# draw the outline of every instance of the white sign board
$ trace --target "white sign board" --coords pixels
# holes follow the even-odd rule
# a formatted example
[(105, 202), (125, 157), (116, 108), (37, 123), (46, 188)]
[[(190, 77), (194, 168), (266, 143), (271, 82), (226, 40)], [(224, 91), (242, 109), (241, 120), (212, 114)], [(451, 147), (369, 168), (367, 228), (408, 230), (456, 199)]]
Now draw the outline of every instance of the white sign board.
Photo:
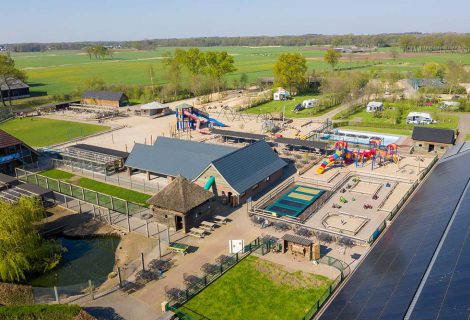
[(229, 253), (231, 254), (235, 254), (243, 251), (244, 245), (244, 240), (229, 240)]

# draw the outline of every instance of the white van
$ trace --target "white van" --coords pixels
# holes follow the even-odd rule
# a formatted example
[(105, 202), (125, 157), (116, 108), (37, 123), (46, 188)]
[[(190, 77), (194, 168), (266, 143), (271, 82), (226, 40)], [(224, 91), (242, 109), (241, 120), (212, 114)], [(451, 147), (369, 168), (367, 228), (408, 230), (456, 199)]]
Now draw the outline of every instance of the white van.
[(430, 124), (434, 122), (430, 114), (429, 113), (417, 112), (410, 112), (407, 116), (407, 124), (416, 124), (421, 125)]
[(302, 102), (302, 106), (304, 109), (313, 108), (319, 105), (320, 101), (317, 99), (307, 99), (309, 100), (305, 100)]

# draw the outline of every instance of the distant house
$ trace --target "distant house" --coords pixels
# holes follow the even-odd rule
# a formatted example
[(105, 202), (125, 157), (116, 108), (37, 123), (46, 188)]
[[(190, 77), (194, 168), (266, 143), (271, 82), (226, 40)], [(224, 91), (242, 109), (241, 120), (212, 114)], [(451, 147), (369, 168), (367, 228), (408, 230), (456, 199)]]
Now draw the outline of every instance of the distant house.
[(158, 193), (152, 197), (147, 202), (151, 208), (157, 223), (164, 224), (177, 231), (181, 230), (185, 233), (189, 233), (191, 228), (199, 226), (202, 221), (210, 220), (212, 215), (211, 200), (214, 196), (212, 192), (205, 189), (181, 176), (177, 176), (174, 180)]
[(10, 93), (11, 95), (11, 99), (18, 99), (30, 97), (30, 93), (29, 89), (30, 87), (19, 79), (12, 78), (8, 78), (10, 79), (7, 79), (7, 83), (3, 80), (0, 79), (0, 83), (1, 95), (5, 100), (9, 100), (10, 98)]
[(379, 112), (383, 111), (383, 104), (382, 102), (372, 101), (368, 103), (366, 107), (366, 112), (370, 113), (371, 112)]
[(167, 115), (171, 113), (170, 107), (167, 105), (154, 101), (140, 106), (141, 114), (142, 115), (154, 117), (159, 117)]
[(455, 143), (455, 134), (454, 130), (433, 128), (416, 126), (414, 127), (412, 135), (414, 152), (431, 153), (429, 152), (441, 154), (445, 153), (447, 149)]
[(81, 102), (82, 104), (103, 106), (114, 107), (123, 107), (129, 105), (129, 100), (127, 96), (123, 92), (105, 91), (101, 91), (87, 90), (83, 92)]

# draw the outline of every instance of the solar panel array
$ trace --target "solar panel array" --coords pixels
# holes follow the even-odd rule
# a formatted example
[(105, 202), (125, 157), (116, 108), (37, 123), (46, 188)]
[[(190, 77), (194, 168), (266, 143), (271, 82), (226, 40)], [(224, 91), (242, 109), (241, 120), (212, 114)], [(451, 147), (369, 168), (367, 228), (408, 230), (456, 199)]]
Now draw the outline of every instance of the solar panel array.
[[(320, 319), (324, 320), (337, 319), (402, 319), (409, 310), (410, 319), (468, 319), (470, 315), (470, 253), (468, 239), (470, 220), (469, 195), (464, 193), (470, 177), (470, 152), (459, 152), (464, 146), (460, 145), (439, 162), (429, 176), (390, 227), (365, 258), (361, 264), (323, 312)], [(443, 243), (441, 241), (453, 216), (454, 220)], [(414, 309), (410, 308), (415, 297), (416, 302)], [(435, 260), (433, 267), (429, 269), (434, 256)], [(419, 287), (423, 287), (420, 296), (418, 291)], [(428, 270), (429, 278), (423, 278)], [(457, 209), (459, 203), (463, 204)]]

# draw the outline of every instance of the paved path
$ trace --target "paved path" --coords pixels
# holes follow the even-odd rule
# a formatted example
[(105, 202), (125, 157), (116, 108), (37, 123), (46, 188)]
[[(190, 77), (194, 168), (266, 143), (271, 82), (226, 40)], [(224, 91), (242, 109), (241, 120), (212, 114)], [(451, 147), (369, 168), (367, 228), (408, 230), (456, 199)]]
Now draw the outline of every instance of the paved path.
[[(458, 113), (460, 119), (458, 125), (459, 135), (457, 139), (457, 143), (460, 143), (465, 141), (465, 136), (470, 133), (470, 113)], [(455, 113), (452, 114), (455, 115)]]

